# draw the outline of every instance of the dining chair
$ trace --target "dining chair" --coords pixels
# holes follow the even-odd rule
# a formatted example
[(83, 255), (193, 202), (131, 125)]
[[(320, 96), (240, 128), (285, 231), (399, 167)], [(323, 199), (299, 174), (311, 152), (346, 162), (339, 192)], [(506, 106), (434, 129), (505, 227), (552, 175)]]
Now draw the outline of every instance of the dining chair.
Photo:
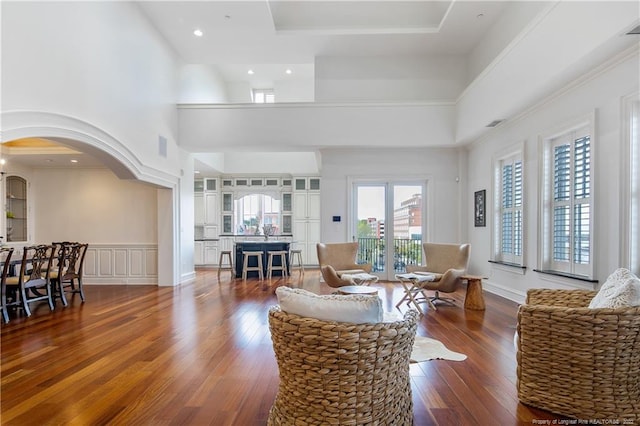
[(9, 323), (9, 319), (7, 307), (7, 297), (6, 280), (10, 267), (11, 258), (15, 248), (4, 247), (0, 249), (0, 261), (2, 262), (1, 271), (0, 281), (1, 291), (1, 306), (3, 318), (5, 323)]
[(16, 276), (7, 277), (5, 282), (7, 291), (16, 292), (17, 296), (16, 302), (23, 308), (26, 315), (31, 316), (30, 304), (39, 301), (47, 301), (51, 310), (54, 309), (50, 276), (51, 268), (48, 266), (53, 264), (54, 245), (34, 245), (24, 247), (19, 271)]
[(65, 242), (60, 244), (57, 259), (57, 270), (52, 271), (51, 279), (53, 292), (54, 296), (60, 298), (64, 306), (68, 306), (68, 302), (65, 293), (67, 288), (72, 293), (79, 293), (82, 301), (86, 301), (83, 289), (83, 266), (88, 244), (84, 243), (75, 243)]

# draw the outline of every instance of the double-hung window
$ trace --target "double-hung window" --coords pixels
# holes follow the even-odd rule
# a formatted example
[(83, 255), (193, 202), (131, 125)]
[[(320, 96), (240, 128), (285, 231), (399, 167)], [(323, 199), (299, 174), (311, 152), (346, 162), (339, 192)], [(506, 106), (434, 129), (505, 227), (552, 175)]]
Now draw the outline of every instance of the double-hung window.
[(494, 161), (494, 212), (493, 261), (523, 266), (523, 186), (523, 166), (522, 153), (519, 151), (508, 156), (499, 158)]
[(593, 274), (592, 259), (593, 212), (592, 191), (592, 152), (591, 124), (585, 124), (579, 127), (544, 140), (543, 183), (543, 194), (542, 259), (542, 269), (550, 271), (591, 278)]

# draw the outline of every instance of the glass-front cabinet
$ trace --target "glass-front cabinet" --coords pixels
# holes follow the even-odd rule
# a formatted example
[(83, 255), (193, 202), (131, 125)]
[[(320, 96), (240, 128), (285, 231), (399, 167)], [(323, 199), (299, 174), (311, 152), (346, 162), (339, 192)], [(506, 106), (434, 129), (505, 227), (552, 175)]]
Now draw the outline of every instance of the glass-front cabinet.
[(6, 232), (7, 242), (25, 242), (28, 240), (27, 217), (27, 181), (19, 176), (8, 176), (6, 179), (6, 204), (5, 208), (6, 212)]
[[(214, 179), (204, 178), (199, 180), (194, 188), (194, 196), (196, 209), (204, 210), (202, 214), (196, 214), (196, 228), (204, 226), (205, 233), (195, 234), (205, 236), (197, 239), (205, 242), (196, 246), (196, 263), (216, 264), (218, 251), (232, 249), (234, 242), (258, 239), (271, 235), (283, 241), (295, 240), (308, 253), (304, 263), (315, 264), (315, 245), (319, 238), (319, 224), (320, 176), (292, 176), (288, 175), (262, 176), (223, 175)], [(215, 234), (207, 235), (207, 224), (217, 222)], [(207, 251), (207, 244), (212, 245), (217, 242), (217, 251), (211, 250)]]

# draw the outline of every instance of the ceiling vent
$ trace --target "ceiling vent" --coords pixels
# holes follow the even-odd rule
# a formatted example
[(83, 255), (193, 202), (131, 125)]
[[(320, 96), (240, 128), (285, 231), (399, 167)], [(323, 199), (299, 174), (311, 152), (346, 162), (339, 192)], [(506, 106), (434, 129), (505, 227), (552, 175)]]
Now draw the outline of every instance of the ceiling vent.
[(492, 128), (497, 126), (505, 120), (501, 119), (499, 120), (495, 120), (489, 123), (486, 127), (491, 128)]
[(637, 26), (625, 34), (630, 35), (640, 35), (640, 25)]

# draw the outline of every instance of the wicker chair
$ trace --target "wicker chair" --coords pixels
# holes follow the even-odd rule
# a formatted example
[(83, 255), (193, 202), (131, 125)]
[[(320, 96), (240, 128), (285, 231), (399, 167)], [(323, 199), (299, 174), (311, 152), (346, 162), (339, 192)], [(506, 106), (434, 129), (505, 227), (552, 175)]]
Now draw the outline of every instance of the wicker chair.
[(417, 326), (417, 312), (413, 310), (407, 311), (403, 321), (372, 324), (355, 324), (323, 321), (286, 313), (277, 306), (269, 310), (269, 325), (275, 353), (279, 368), (280, 382), (278, 393), (269, 414), (268, 425), (327, 425), (348, 424), (413, 425), (413, 409), (409, 371), (409, 362)]
[(608, 309), (589, 309), (588, 305), (597, 292), (584, 290), (562, 290), (536, 289), (528, 291), (526, 303), (519, 308), (518, 315), (517, 390), (519, 400), (526, 404), (569, 417), (583, 419), (631, 419), (636, 425), (640, 420), (640, 307)]

